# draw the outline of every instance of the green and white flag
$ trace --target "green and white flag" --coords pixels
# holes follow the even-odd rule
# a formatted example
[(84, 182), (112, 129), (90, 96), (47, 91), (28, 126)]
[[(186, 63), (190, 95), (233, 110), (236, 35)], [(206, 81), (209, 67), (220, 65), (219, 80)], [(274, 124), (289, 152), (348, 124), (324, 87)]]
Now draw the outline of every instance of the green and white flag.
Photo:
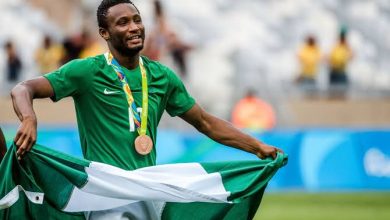
[(171, 164), (148, 167), (132, 171), (128, 171), (106, 164), (75, 158), (39, 145), (35, 145), (22, 161), (17, 161), (15, 145), (10, 148), (0, 166), (0, 219), (84, 219), (84, 212), (117, 209), (115, 208), (129, 206), (140, 201), (145, 201), (152, 206), (154, 219), (252, 219), (261, 201), (266, 185), (279, 168), (287, 164), (287, 156), (280, 153), (274, 161), (270, 158), (264, 160), (232, 162)]

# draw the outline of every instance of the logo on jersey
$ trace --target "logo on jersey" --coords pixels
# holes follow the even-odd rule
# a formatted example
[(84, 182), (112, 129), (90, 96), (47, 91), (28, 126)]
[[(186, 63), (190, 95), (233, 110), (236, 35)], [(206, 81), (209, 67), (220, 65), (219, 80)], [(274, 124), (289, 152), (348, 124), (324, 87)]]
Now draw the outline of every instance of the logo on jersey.
[(110, 91), (106, 89), (108, 88), (104, 89), (103, 93), (106, 95), (116, 94), (120, 92), (121, 91)]

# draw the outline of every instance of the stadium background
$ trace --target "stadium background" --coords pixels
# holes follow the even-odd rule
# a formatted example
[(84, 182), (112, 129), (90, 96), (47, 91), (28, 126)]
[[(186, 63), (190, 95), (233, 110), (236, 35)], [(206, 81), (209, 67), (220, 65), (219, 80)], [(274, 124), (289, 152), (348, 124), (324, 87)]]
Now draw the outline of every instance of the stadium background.
[[(274, 129), (262, 132), (247, 131), (266, 142), (282, 148), (289, 154), (289, 163), (271, 181), (256, 219), (389, 219), (390, 189), (390, 71), (390, 2), (385, 0), (323, 0), (314, 2), (309, 0), (283, 0), (279, 1), (251, 0), (234, 1), (230, 0), (209, 1), (205, 0), (162, 0), (167, 18), (183, 40), (192, 44), (194, 48), (188, 55), (189, 74), (184, 81), (190, 92), (205, 109), (222, 118), (229, 120), (233, 105), (241, 98), (248, 88), (254, 88), (260, 97), (270, 103), (275, 109), (277, 123)], [(24, 64), (21, 80), (41, 75), (34, 61), (34, 51), (40, 47), (43, 36), (47, 34), (59, 41), (86, 28), (96, 35), (95, 11), (99, 1), (89, 0), (56, 0), (54, 5), (51, 0), (0, 0), (0, 46), (10, 38), (15, 44)], [(317, 36), (322, 50), (326, 51), (330, 49), (342, 24), (349, 28), (349, 40), (355, 55), (349, 66), (350, 86), (345, 99), (328, 99), (327, 95), (330, 87), (326, 79), (327, 70), (326, 65), (321, 65), (317, 80), (318, 97), (307, 99), (293, 82), (299, 70), (296, 53), (306, 34), (312, 33)], [(221, 146), (205, 138), (180, 120), (166, 116), (162, 120), (157, 141), (159, 163), (257, 159), (252, 155)], [(39, 119), (38, 143), (81, 157), (72, 99), (67, 99), (53, 105), (50, 100), (37, 100), (34, 105)], [(18, 124), (8, 93), (13, 84), (6, 81), (6, 74), (0, 74), (0, 123), (9, 144), (15, 134)], [(153, 25), (151, 0), (134, 0), (142, 14), (147, 30)], [(6, 58), (2, 50), (0, 56), (0, 72), (4, 73)], [(161, 61), (175, 69), (171, 58), (167, 56)]]

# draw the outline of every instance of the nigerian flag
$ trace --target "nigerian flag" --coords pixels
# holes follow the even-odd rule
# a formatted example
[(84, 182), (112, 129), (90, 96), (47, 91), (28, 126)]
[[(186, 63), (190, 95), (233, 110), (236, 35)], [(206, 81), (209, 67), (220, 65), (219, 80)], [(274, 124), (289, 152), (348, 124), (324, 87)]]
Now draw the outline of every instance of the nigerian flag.
[(121, 209), (128, 207), (135, 210), (140, 209), (133, 205), (144, 201), (147, 205), (147, 210), (152, 210), (152, 214), (148, 215), (150, 219), (252, 219), (261, 201), (266, 185), (279, 168), (287, 164), (287, 156), (280, 153), (274, 161), (270, 158), (264, 160), (232, 162), (171, 164), (148, 167), (132, 171), (128, 171), (106, 164), (75, 158), (39, 145), (35, 145), (22, 161), (17, 161), (15, 145), (10, 148), (0, 166), (0, 219), (85, 219), (85, 213), (94, 213), (94, 211)]

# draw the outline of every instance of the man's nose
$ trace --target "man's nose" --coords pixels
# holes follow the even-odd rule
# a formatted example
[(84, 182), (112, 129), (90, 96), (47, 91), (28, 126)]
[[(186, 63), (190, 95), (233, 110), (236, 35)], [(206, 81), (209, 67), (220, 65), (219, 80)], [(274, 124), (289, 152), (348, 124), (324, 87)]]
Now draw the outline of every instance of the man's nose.
[(140, 26), (138, 25), (134, 22), (130, 22), (129, 25), (129, 31), (136, 31), (140, 30)]

